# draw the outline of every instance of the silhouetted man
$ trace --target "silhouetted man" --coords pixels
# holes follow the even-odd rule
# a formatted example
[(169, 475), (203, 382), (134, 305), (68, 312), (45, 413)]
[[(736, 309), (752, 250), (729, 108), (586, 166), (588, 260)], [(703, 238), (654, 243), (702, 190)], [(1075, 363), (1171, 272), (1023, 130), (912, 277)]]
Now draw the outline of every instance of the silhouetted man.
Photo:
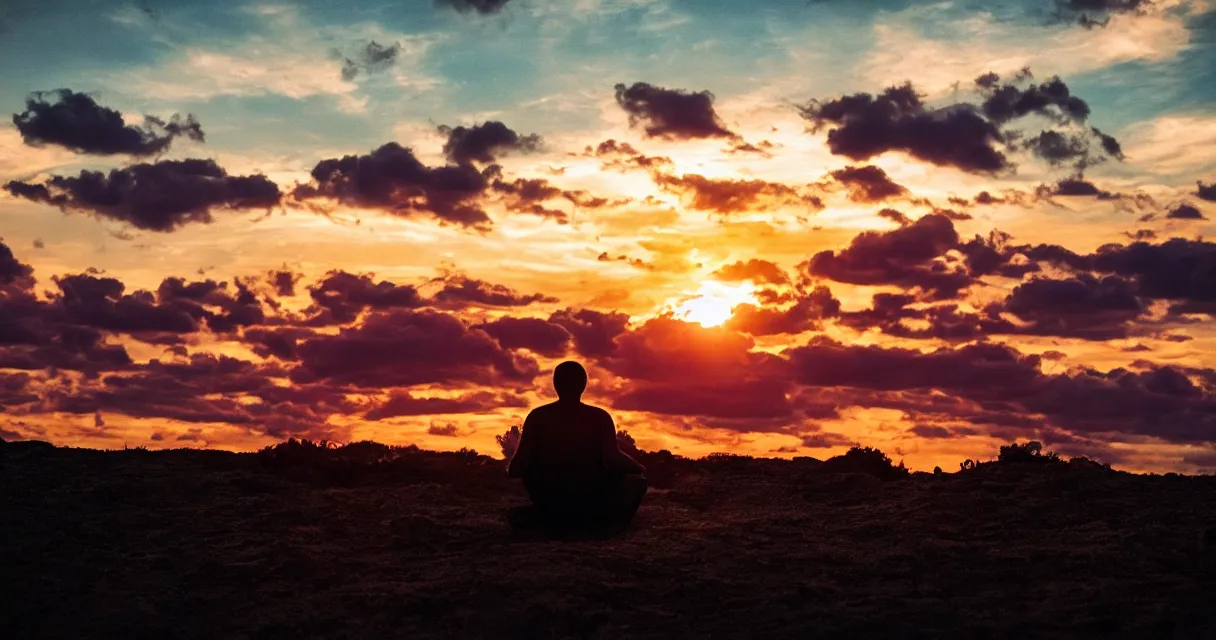
[(617, 444), (615, 426), (609, 414), (602, 409), (582, 403), (580, 398), (587, 385), (587, 372), (578, 362), (566, 361), (557, 366), (554, 373), (554, 386), (559, 398), (556, 402), (539, 407), (530, 412), (525, 421), (520, 442), (508, 469), (509, 477), (521, 478), (534, 504), (547, 520), (567, 524), (628, 524), (638, 507), (647, 489), (643, 466), (620, 450)]

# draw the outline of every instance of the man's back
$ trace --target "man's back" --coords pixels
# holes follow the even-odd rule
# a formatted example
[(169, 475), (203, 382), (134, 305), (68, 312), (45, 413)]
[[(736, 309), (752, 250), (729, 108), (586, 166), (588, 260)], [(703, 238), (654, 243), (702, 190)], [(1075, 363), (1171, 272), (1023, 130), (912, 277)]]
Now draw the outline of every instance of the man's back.
[(525, 421), (519, 455), (524, 456), (520, 463), (526, 465), (525, 475), (539, 480), (563, 484), (573, 489), (598, 483), (608, 475), (605, 458), (606, 450), (615, 449), (615, 431), (610, 415), (602, 409), (575, 401), (559, 401), (533, 409)]

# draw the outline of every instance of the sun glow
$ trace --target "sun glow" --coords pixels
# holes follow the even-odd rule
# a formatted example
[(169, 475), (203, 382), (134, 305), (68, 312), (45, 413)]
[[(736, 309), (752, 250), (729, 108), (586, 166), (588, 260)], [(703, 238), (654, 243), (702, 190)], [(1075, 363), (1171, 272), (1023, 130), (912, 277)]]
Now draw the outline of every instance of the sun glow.
[(672, 306), (673, 315), (686, 321), (700, 324), (705, 327), (719, 327), (731, 318), (733, 309), (740, 304), (747, 303), (756, 304), (754, 294), (755, 288), (752, 283), (726, 284), (715, 281), (705, 281), (695, 293)]

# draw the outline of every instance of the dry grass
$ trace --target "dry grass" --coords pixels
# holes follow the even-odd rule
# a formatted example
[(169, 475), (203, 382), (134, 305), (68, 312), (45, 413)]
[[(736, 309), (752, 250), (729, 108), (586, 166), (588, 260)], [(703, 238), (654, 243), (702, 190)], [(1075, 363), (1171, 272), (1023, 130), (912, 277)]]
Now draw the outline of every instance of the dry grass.
[(440, 454), (409, 449), (364, 450), (357, 456), (298, 451), (291, 457), (182, 450), (166, 452), (57, 449), (30, 443), (6, 443), (0, 447), (0, 625), (8, 638), (593, 637), (1216, 637), (1216, 552), (1205, 539), (1216, 522), (1216, 478), (1133, 476), (1083, 464), (985, 464), (967, 472), (881, 481), (871, 473), (841, 473), (810, 459), (792, 462), (728, 457), (666, 463), (667, 487), (650, 493), (630, 533), (607, 540), (557, 541), (509, 530), (505, 511), (526, 501), (520, 487), (502, 477), (502, 462), (473, 454)]

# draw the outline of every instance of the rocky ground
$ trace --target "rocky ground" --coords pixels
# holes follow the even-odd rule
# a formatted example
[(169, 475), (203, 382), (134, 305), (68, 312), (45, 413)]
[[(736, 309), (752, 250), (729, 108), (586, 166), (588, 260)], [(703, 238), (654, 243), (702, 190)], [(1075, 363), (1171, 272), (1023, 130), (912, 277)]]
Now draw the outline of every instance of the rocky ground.
[(606, 539), (559, 539), (509, 528), (507, 510), (526, 501), (521, 488), (503, 477), (503, 463), (480, 455), (370, 449), (360, 458), (293, 457), (186, 450), (101, 452), (27, 443), (0, 443), (0, 626), (7, 638), (752, 637), (1145, 637), (1216, 638), (1216, 477), (1134, 476), (1087, 464), (986, 464), (962, 473), (881, 478), (808, 459), (788, 461), (726, 457), (655, 465), (660, 488), (651, 491), (630, 532)]

